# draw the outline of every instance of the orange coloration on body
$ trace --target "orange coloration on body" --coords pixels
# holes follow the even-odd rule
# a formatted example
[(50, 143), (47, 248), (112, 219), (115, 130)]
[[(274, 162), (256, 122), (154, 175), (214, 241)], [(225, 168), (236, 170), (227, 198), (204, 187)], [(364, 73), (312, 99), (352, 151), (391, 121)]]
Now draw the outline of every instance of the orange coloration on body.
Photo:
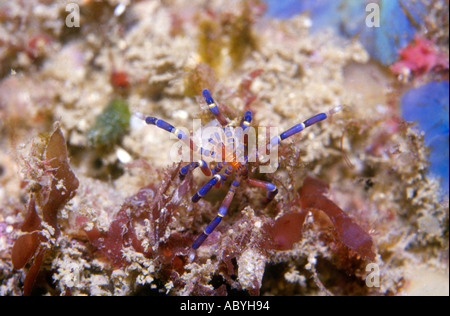
[(237, 170), (241, 165), (241, 163), (237, 161), (233, 161), (229, 164), (233, 167), (233, 169)]

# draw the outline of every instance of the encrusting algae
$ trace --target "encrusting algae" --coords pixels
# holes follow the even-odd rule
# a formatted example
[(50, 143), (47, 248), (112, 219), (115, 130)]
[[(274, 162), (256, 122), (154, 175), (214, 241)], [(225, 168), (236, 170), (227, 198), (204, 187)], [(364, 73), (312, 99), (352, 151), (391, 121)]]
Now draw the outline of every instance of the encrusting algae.
[[(396, 295), (416, 292), (422, 283), (435, 282), (436, 294), (448, 294), (448, 262), (448, 198), (441, 198), (438, 181), (427, 175), (428, 161), (422, 135), (399, 115), (399, 88), (395, 78), (372, 62), (358, 39), (342, 39), (328, 29), (311, 35), (307, 14), (282, 21), (265, 18), (263, 1), (199, 1), (138, 1), (123, 6), (118, 0), (80, 2), (80, 28), (67, 30), (65, 4), (34, 0), (26, 4), (37, 8), (31, 17), (14, 0), (0, 5), (0, 147), (0, 295), (244, 295)], [(181, 181), (177, 174), (185, 164), (171, 159), (177, 140), (161, 129), (146, 125), (135, 113), (154, 116), (195, 133), (194, 118), (204, 125), (215, 120), (200, 96), (203, 89), (211, 89), (222, 113), (237, 126), (246, 110), (253, 111), (253, 126), (277, 127), (282, 132), (313, 115), (343, 104), (341, 112), (280, 144), (278, 151), (278, 167), (276, 173), (259, 174), (257, 163), (250, 166), (251, 177), (274, 183), (280, 192), (268, 206), (261, 203), (266, 191), (245, 185), (239, 187), (224, 219), (198, 250), (191, 249), (192, 243), (217, 213), (231, 183), (212, 190), (195, 205), (190, 198), (208, 179), (196, 170)], [(31, 56), (26, 49), (29, 34), (42, 34), (38, 50)], [(367, 277), (376, 270), (378, 279)], [(27, 20), (21, 29), (18, 20)]]

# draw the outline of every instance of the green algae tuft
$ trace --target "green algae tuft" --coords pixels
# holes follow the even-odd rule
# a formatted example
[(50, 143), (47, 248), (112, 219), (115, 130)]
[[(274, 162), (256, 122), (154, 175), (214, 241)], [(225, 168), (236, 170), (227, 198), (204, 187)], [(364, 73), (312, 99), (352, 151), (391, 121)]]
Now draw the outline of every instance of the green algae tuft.
[(129, 127), (129, 122), (131, 114), (128, 105), (124, 100), (118, 99), (113, 99), (96, 119), (94, 126), (88, 131), (87, 135), (88, 141), (90, 146), (98, 148), (110, 148), (119, 142), (121, 138), (127, 131)]

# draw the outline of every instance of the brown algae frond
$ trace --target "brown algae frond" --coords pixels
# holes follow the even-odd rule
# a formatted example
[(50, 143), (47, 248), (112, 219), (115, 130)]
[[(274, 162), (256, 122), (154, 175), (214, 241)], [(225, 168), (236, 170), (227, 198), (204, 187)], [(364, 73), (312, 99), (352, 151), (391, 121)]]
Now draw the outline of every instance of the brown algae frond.
[(253, 31), (253, 26), (257, 17), (261, 15), (265, 7), (258, 1), (244, 1), (240, 9), (239, 13), (223, 12), (217, 13), (209, 11), (205, 14), (199, 24), (198, 47), (198, 51), (202, 61), (208, 64), (217, 71), (223, 60), (224, 53), (229, 55), (232, 61), (234, 67), (240, 66), (247, 54), (253, 50), (257, 49), (257, 39)]

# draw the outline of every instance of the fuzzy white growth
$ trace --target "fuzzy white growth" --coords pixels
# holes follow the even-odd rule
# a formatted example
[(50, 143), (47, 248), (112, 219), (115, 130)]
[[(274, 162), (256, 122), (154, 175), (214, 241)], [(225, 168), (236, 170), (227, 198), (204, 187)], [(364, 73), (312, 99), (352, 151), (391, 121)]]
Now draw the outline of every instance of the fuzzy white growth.
[(344, 107), (340, 105), (338, 106), (337, 106), (333, 108), (329, 111), (329, 115), (332, 115), (342, 110), (343, 108)]
[(145, 120), (145, 117), (143, 113), (139, 112), (135, 112), (134, 115), (136, 117), (142, 120)]
[(238, 260), (238, 279), (243, 289), (258, 289), (261, 285), (267, 258), (263, 255), (257, 250), (253, 248), (247, 248), (242, 254)]

